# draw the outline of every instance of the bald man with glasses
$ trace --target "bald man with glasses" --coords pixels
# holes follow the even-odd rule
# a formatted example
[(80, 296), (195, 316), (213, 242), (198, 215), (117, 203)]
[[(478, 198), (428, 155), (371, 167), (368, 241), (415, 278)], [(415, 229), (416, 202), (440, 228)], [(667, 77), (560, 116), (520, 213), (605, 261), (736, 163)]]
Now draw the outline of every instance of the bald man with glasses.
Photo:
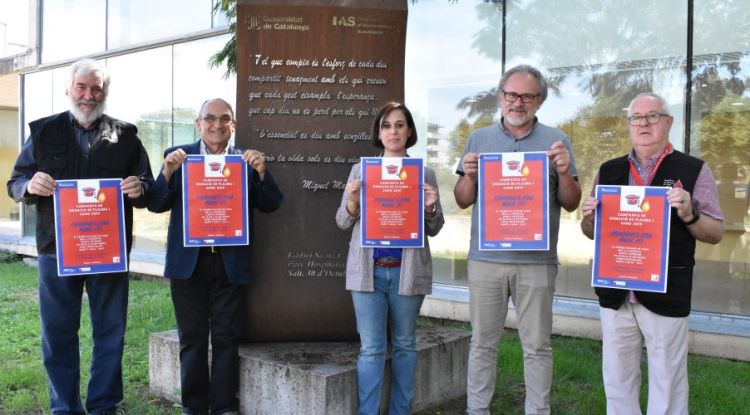
[(716, 244), (721, 240), (724, 232), (723, 215), (719, 205), (716, 183), (709, 167), (701, 160), (675, 150), (669, 141), (669, 132), (673, 122), (666, 99), (650, 92), (637, 95), (629, 106), (627, 121), (633, 148), (629, 154), (606, 162), (600, 168), (589, 197), (583, 203), (581, 228), (585, 235), (593, 240), (598, 201), (593, 197), (597, 184), (643, 186), (668, 186), (667, 200), (672, 209), (670, 225), (667, 291), (663, 293), (602, 288), (594, 288), (599, 299), (603, 339), (603, 375), (608, 415), (626, 415), (641, 414), (639, 398), (641, 386), (641, 358), (644, 342), (647, 350), (649, 389), (647, 411), (649, 415), (687, 415), (689, 391), (687, 372), (688, 334), (688, 316), (690, 312), (693, 272), (696, 241)]
[[(197, 415), (239, 415), (239, 364), (238, 349), (245, 312), (245, 287), (251, 277), (252, 244), (262, 243), (263, 236), (254, 236), (252, 229), (253, 207), (261, 212), (273, 212), (281, 205), (283, 196), (266, 166), (263, 153), (254, 149), (241, 149), (228, 144), (236, 126), (232, 107), (223, 99), (216, 98), (204, 101), (194, 124), (202, 138), (194, 143), (166, 149), (163, 166), (151, 192), (148, 209), (157, 213), (171, 211), (164, 276), (169, 278), (180, 343), (181, 395), (184, 414)], [(248, 200), (247, 208), (250, 219), (250, 245), (199, 247), (185, 247), (183, 241), (182, 168), (189, 155), (241, 155), (246, 164)], [(208, 359), (209, 339), (211, 343), (210, 372)]]

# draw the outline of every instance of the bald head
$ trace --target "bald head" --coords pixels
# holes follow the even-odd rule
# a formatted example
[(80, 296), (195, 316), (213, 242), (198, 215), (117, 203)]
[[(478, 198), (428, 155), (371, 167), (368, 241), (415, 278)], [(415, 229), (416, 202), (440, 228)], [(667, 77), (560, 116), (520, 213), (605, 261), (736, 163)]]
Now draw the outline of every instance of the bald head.
[(234, 118), (234, 113), (232, 107), (228, 102), (221, 98), (211, 98), (203, 102), (198, 113), (198, 118), (201, 118), (205, 116), (205, 109), (209, 103), (214, 104), (223, 104), (227, 108), (228, 108), (231, 114), (232, 118)]
[(221, 98), (214, 98), (205, 101), (201, 106), (198, 118), (195, 119), (195, 124), (207, 149), (213, 154), (219, 154), (226, 148), (235, 128), (234, 113), (230, 104)]

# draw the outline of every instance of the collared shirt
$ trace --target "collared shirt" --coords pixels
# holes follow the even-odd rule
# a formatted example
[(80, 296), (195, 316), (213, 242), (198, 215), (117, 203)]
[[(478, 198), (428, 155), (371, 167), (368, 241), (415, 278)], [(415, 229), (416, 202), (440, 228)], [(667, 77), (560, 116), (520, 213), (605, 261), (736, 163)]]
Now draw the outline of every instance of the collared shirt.
[[(506, 134), (511, 137), (515, 139), (516, 141), (521, 140), (527, 137), (532, 134), (534, 128), (538, 122), (538, 117), (534, 116), (531, 127), (526, 133), (522, 135), (517, 137), (510, 132), (506, 127), (504, 124), (504, 117), (501, 117), (501, 119), (499, 123), (499, 125)], [(515, 150), (513, 151), (517, 151), (519, 150)]]
[[(546, 151), (557, 141), (562, 141), (566, 149), (570, 154), (570, 161), (569, 174), (577, 179), (578, 174), (574, 155), (569, 137), (561, 130), (544, 124), (536, 120), (528, 133), (521, 137), (515, 137), (503, 126), (502, 122), (474, 130), (467, 141), (463, 153), (500, 153)], [(479, 210), (476, 203), (472, 210), (471, 238), (468, 259), (498, 263), (558, 265), (557, 244), (559, 235), (561, 206), (557, 197), (559, 186), (559, 175), (550, 163), (548, 170), (549, 183), (548, 192), (549, 208), (548, 212), (549, 224), (550, 250), (528, 251), (491, 251), (479, 250)], [(455, 171), (459, 175), (464, 175), (463, 166), (460, 160)]]
[(84, 127), (76, 121), (73, 114), (69, 112), (69, 116), (73, 127), (75, 138), (81, 149), (85, 155), (89, 153), (91, 146), (97, 138), (99, 124), (100, 120), (98, 119), (93, 122), (89, 127)]
[[(10, 189), (11, 195), (16, 201), (21, 201), (26, 193), (31, 178), (38, 169), (34, 155), (34, 150), (33, 141), (30, 136), (23, 145), (18, 157), (12, 177), (17, 178), (11, 185)], [(69, 118), (72, 124), (76, 141), (80, 147), (84, 154), (88, 154), (95, 139), (97, 138), (98, 128), (100, 120), (98, 119), (87, 128), (85, 128), (78, 123), (71, 112), (68, 112)], [(31, 176), (27, 175), (22, 172), (30, 172)]]
[[(655, 174), (658, 161), (662, 157), (663, 150), (647, 158), (645, 162), (641, 165), (638, 160), (634, 149), (631, 149), (628, 158), (629, 160), (636, 168), (644, 186), (649, 186)], [(629, 175), (629, 186), (637, 185), (636, 180), (632, 173)], [(668, 154), (672, 153), (674, 149), (670, 147)]]
[[(695, 183), (691, 197), (693, 202), (701, 213), (718, 220), (724, 219), (719, 203), (718, 195), (713, 175), (707, 164), (704, 162)], [(644, 185), (650, 185), (658, 167), (657, 163), (662, 154), (661, 151), (647, 158), (643, 164), (638, 163), (634, 148), (629, 155), (629, 161), (633, 163), (637, 170)], [(599, 183), (599, 175), (597, 174), (592, 185), (591, 196), (596, 196), (596, 187)], [(627, 301), (631, 303), (639, 303), (633, 291), (628, 292)], [(628, 184), (632, 186), (638, 185), (631, 171), (629, 175)], [(674, 150), (673, 148), (669, 153), (671, 154)]]
[[(718, 195), (715, 183), (715, 179), (709, 166), (705, 162), (701, 168), (691, 195), (691, 199), (701, 213), (711, 217), (717, 220), (724, 220), (724, 216), (720, 208)], [(633, 149), (629, 155), (629, 160), (633, 162), (645, 186), (650, 184), (656, 172), (656, 163), (662, 152), (658, 152), (650, 157), (641, 166), (636, 157)], [(590, 194), (594, 198), (596, 195), (596, 187), (599, 183), (599, 176), (597, 172)], [(630, 173), (628, 184), (632, 186), (637, 185), (634, 177)]]
[(234, 147), (228, 144), (227, 145), (222, 152), (218, 153), (211, 153), (208, 149), (202, 138), (200, 141), (200, 154), (203, 155), (222, 155), (235, 154), (235, 150)]

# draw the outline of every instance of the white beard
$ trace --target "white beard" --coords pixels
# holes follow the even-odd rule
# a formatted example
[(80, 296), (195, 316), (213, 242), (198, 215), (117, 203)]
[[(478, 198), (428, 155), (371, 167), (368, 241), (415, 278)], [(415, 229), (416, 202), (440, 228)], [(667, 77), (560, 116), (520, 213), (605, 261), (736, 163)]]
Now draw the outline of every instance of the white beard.
[[(70, 110), (74, 117), (79, 123), (84, 124), (91, 124), (104, 114), (105, 110), (105, 101), (98, 103), (95, 108), (90, 114), (86, 114), (78, 108), (78, 102), (75, 102), (71, 96), (70, 101)], [(81, 102), (86, 100), (80, 100)]]

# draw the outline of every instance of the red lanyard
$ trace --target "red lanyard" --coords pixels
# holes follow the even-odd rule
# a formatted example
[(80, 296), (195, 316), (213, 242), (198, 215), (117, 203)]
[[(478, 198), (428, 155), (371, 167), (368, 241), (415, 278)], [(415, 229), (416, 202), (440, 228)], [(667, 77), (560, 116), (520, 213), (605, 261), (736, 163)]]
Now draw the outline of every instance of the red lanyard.
[[(668, 143), (665, 149), (656, 162), (654, 167), (652, 171), (652, 178), (653, 176), (664, 159), (672, 150), (672, 146), (671, 143)], [(630, 160), (630, 171), (635, 181), (638, 186), (644, 186), (642, 179), (635, 166), (633, 160)]]

